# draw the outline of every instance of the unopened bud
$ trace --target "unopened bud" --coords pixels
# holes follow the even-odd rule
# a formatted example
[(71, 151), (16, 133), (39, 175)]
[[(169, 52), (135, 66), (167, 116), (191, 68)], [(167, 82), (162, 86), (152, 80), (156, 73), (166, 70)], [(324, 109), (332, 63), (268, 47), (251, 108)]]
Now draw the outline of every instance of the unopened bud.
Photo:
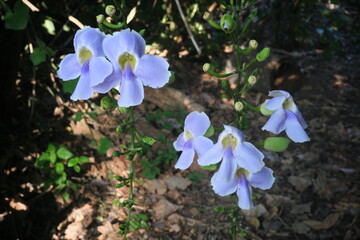
[(229, 88), (229, 84), (227, 80), (223, 80), (222, 79), (221, 84), (224, 89), (228, 89)]
[(210, 69), (211, 65), (209, 63), (205, 63), (203, 66), (203, 70), (204, 72), (208, 72)]
[(269, 151), (277, 152), (281, 152), (287, 149), (290, 142), (290, 140), (286, 138), (282, 137), (269, 137), (271, 138), (267, 138), (264, 143), (264, 148)]
[(210, 19), (210, 13), (209, 12), (205, 12), (203, 16), (203, 19), (207, 21), (208, 20)]
[(270, 48), (265, 48), (262, 50), (256, 55), (256, 58), (258, 62), (261, 62), (265, 60), (269, 57), (270, 53)]
[(96, 20), (99, 24), (104, 22), (105, 18), (106, 17), (102, 14), (96, 16)]
[(235, 29), (235, 25), (236, 25), (234, 20), (232, 16), (228, 14), (224, 14), (220, 20), (220, 24), (221, 28), (227, 33), (230, 33), (234, 31)]
[(258, 45), (258, 42), (257, 41), (253, 39), (254, 40), (250, 40), (249, 44), (249, 48), (250, 47), (253, 49), (257, 49)]
[(270, 109), (265, 108), (265, 106), (264, 106), (266, 102), (263, 102), (265, 103), (261, 104), (260, 108), (260, 112), (265, 116), (267, 116), (272, 115), (274, 111), (268, 110)]
[(100, 104), (101, 102), (101, 105), (104, 109), (109, 110), (115, 109), (117, 107), (117, 103), (116, 99), (113, 98), (108, 96), (106, 96), (102, 98)]
[(245, 105), (241, 102), (236, 102), (234, 105), (235, 110), (239, 112), (243, 110), (244, 106)]
[(251, 75), (248, 79), (248, 83), (252, 86), (256, 84), (257, 80), (257, 78), (256, 77), (252, 75), (252, 77)]
[(214, 133), (214, 127), (210, 125), (210, 127), (209, 127), (204, 135), (205, 137), (210, 138)]
[(115, 6), (111, 5), (107, 5), (105, 9), (105, 11), (107, 15), (112, 16), (116, 13), (116, 9)]

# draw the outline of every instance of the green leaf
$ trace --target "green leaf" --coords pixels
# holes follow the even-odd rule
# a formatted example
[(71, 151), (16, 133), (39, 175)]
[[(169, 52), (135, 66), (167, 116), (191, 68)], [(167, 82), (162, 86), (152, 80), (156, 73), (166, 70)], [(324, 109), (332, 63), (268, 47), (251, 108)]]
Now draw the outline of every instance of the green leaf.
[(80, 164), (86, 163), (89, 162), (89, 158), (85, 156), (80, 156), (79, 159)]
[(82, 112), (77, 112), (75, 116), (74, 121), (76, 121), (77, 122), (82, 120), (83, 118), (84, 113)]
[(19, 0), (15, 3), (14, 7), (13, 12), (9, 11), (4, 15), (5, 28), (13, 30), (22, 30), (26, 28), (28, 21), (29, 15), (29, 11), (28, 7)]
[(72, 94), (73, 93), (78, 82), (79, 78), (77, 78), (72, 80), (66, 81), (64, 81), (63, 84), (63, 91), (64, 93), (68, 93)]
[(45, 19), (43, 25), (42, 23), (42, 27), (43, 27), (47, 30), (48, 34), (53, 35), (55, 35), (55, 26), (52, 20), (48, 19)]
[(57, 156), (61, 159), (65, 160), (71, 158), (73, 155), (74, 154), (70, 152), (66, 147), (63, 146), (61, 147), (57, 150)]
[(52, 152), (50, 154), (50, 158), (49, 158), (51, 163), (55, 164), (54, 163), (56, 162), (57, 158), (57, 157), (56, 153)]
[(43, 155), (42, 153), (38, 159), (39, 163), (46, 161), (48, 161), (50, 158), (50, 154), (48, 153), (43, 153)]
[(60, 175), (61, 174), (64, 172), (64, 164), (62, 163), (56, 163), (55, 165), (55, 169), (56, 173)]
[(46, 58), (47, 51), (43, 49), (37, 48), (35, 48), (33, 53), (30, 54), (30, 59), (34, 66), (36, 66), (43, 62), (45, 62)]
[(104, 154), (105, 154), (107, 150), (111, 147), (112, 147), (113, 144), (112, 143), (108, 138), (101, 138), (100, 141), (100, 146), (98, 148), (99, 153)]
[(68, 162), (67, 165), (68, 167), (72, 167), (78, 164), (79, 162), (79, 158), (77, 157), (73, 157), (75, 158), (71, 158)]
[(256, 58), (258, 62), (261, 62), (265, 60), (269, 57), (270, 53), (270, 48), (264, 48), (263, 50), (256, 55)]
[(143, 142), (149, 145), (153, 145), (156, 141), (156, 140), (150, 137), (143, 137), (142, 140)]
[(46, 151), (46, 152), (53, 153), (51, 152), (55, 153), (56, 149), (56, 146), (55, 145), (50, 143), (49, 145), (48, 143), (48, 147)]
[(70, 198), (70, 196), (69, 192), (66, 191), (62, 193), (62, 197), (66, 203)]
[(195, 171), (193, 172), (188, 175), (187, 176), (186, 178), (190, 179), (194, 184), (198, 184), (200, 180), (205, 176), (199, 172)]
[(81, 170), (81, 169), (79, 165), (75, 165), (73, 168), (75, 172), (79, 173)]

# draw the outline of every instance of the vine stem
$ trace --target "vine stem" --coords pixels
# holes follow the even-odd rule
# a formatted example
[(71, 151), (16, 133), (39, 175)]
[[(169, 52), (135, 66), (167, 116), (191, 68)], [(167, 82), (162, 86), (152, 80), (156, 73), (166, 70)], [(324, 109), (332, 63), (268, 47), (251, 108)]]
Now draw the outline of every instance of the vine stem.
[[(131, 153), (130, 154), (130, 167), (129, 180), (130, 188), (129, 199), (131, 203), (133, 202), (133, 182), (135, 173), (134, 168), (134, 159), (135, 155), (134, 151), (135, 147), (135, 135), (134, 116), (134, 109), (135, 108), (131, 107), (129, 112), (130, 118), (130, 125), (131, 123), (130, 133), (131, 137), (130, 148)], [(130, 224), (131, 218), (131, 210), (132, 204), (128, 207), (128, 212), (125, 231), (123, 236), (123, 240), (126, 240), (126, 236), (129, 231)]]

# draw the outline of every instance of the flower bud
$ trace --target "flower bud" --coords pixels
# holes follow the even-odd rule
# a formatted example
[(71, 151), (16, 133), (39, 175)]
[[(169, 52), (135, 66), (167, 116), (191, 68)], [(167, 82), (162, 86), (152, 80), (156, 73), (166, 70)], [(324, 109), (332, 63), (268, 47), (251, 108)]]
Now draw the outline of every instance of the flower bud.
[(214, 127), (210, 125), (210, 127), (209, 127), (204, 135), (204, 136), (208, 138), (212, 136), (214, 133)]
[(106, 14), (109, 16), (113, 16), (116, 12), (116, 10), (115, 6), (111, 5), (107, 5), (105, 9)]
[(203, 70), (204, 72), (208, 72), (210, 69), (211, 65), (209, 63), (205, 63), (203, 66)]
[(261, 62), (265, 60), (269, 57), (270, 53), (270, 48), (264, 48), (263, 50), (256, 55), (256, 58), (258, 62)]
[(119, 112), (125, 114), (129, 112), (129, 109), (125, 107), (118, 107)]
[(96, 16), (96, 20), (99, 24), (104, 22), (105, 18), (106, 17), (102, 14)]
[(255, 76), (251, 75), (248, 79), (248, 83), (252, 86), (256, 84), (257, 80), (257, 78)]
[(262, 103), (264, 104), (261, 104), (260, 108), (260, 112), (265, 116), (267, 116), (272, 115), (274, 111), (269, 110), (264, 107), (264, 106), (266, 102)]
[(253, 39), (254, 40), (250, 40), (249, 44), (249, 48), (250, 47), (253, 49), (257, 49), (258, 45), (258, 42), (257, 41)]
[(239, 112), (243, 110), (244, 106), (245, 105), (241, 102), (236, 102), (234, 105), (235, 110)]
[(117, 107), (117, 103), (116, 99), (113, 98), (108, 96), (106, 96), (102, 98), (100, 104), (101, 102), (101, 106), (105, 109), (108, 110), (112, 110), (116, 108)]
[(235, 29), (235, 25), (236, 25), (234, 20), (231, 15), (227, 14), (224, 14), (220, 20), (220, 24), (221, 28), (227, 33), (230, 33), (234, 31)]
[(208, 20), (210, 19), (210, 13), (209, 12), (205, 12), (203, 16), (203, 19), (207, 21)]
[(286, 138), (282, 137), (269, 137), (271, 138), (267, 138), (264, 143), (264, 148), (269, 151), (277, 152), (281, 152), (287, 149), (290, 142), (290, 140)]
[(229, 84), (227, 80), (223, 80), (222, 79), (221, 84), (224, 89), (228, 89), (229, 88)]

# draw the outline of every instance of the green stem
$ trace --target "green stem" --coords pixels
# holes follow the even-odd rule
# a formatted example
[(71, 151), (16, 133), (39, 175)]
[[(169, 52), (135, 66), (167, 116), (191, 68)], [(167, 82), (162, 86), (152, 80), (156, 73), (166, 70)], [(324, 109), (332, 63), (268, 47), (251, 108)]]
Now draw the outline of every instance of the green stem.
[(209, 19), (207, 20), (210, 25), (216, 29), (217, 29), (221, 30), (221, 26), (215, 23), (212, 19)]
[(125, 27), (126, 25), (126, 23), (122, 23), (117, 25), (118, 24), (114, 24), (110, 23), (106, 20), (105, 20), (100, 24), (102, 24), (109, 28), (114, 29), (120, 29)]
[(237, 73), (236, 71), (234, 72), (223, 74), (216, 73), (213, 69), (209, 69), (208, 72), (210, 74), (216, 77), (221, 78), (225, 78), (233, 75)]
[(260, 108), (259, 107), (255, 107), (246, 102), (243, 98), (240, 98), (240, 101), (247, 107), (252, 110), (260, 112)]

